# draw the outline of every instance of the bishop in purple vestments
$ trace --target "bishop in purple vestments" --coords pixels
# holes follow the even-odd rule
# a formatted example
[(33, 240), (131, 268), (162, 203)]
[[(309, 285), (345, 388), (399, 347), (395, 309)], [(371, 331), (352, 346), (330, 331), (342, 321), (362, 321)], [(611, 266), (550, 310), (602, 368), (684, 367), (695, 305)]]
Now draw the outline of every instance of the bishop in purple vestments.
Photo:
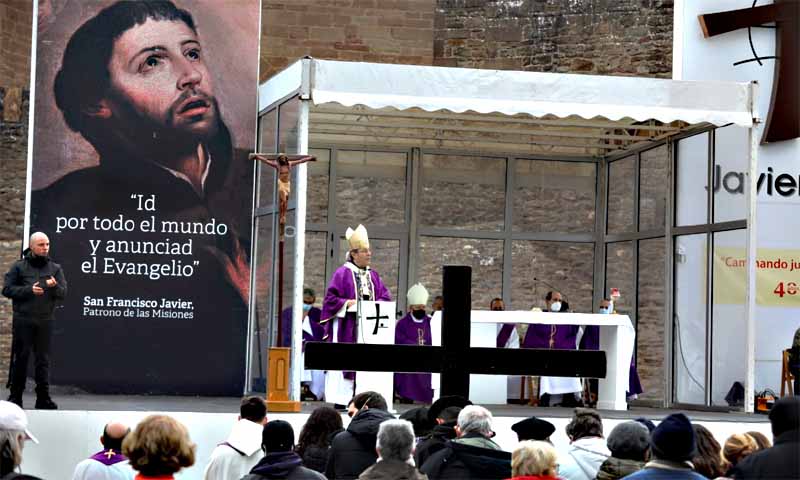
[[(371, 254), (367, 232), (363, 225), (359, 225), (355, 230), (348, 228), (346, 235), (350, 248), (347, 262), (335, 271), (329, 283), (324, 299), (320, 323), (325, 327), (325, 341), (340, 343), (356, 343), (358, 339), (358, 325), (356, 313), (347, 311), (348, 307), (356, 304), (357, 300), (376, 301), (391, 301), (391, 295), (376, 272), (370, 268)], [(326, 378), (326, 396), (330, 396), (333, 403), (347, 404), (349, 398), (345, 399), (345, 392), (350, 386), (341, 389), (338, 394), (329, 390)], [(353, 383), (355, 379), (355, 372), (344, 372), (344, 379)], [(328, 377), (338, 376), (336, 372), (328, 372)]]
[[(395, 345), (432, 345), (431, 324), (431, 317), (426, 314), (426, 307), (429, 295), (424, 286), (417, 283), (408, 290), (407, 297), (409, 313), (396, 323), (395, 332)], [(430, 373), (394, 373), (394, 384), (395, 394), (403, 398), (425, 403), (431, 403), (433, 396)]]

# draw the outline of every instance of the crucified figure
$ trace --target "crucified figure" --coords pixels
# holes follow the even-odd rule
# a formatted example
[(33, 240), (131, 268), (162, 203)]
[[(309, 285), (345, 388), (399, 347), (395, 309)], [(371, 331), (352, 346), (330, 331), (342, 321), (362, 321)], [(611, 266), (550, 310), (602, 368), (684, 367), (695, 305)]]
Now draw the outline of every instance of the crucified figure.
[(310, 161), (315, 161), (316, 157), (309, 155), (287, 155), (282, 153), (276, 154), (266, 154), (254, 153), (249, 155), (249, 159), (259, 160), (277, 170), (278, 179), (279, 219), (279, 230), (280, 238), (283, 239), (285, 226), (285, 222), (291, 188), (291, 169), (296, 165)]

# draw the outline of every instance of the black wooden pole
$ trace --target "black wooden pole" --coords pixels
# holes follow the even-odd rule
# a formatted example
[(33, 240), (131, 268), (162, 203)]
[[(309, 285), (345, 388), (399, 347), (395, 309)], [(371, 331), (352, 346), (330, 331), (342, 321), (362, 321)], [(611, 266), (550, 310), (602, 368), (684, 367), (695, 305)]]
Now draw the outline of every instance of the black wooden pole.
[(471, 327), (471, 266), (444, 266), (443, 283), (443, 297), (444, 301), (441, 336), (441, 342), (444, 353), (444, 359), (441, 378), (441, 395), (459, 395), (469, 398), (469, 374), (468, 367), (460, 363), (459, 359), (465, 359), (470, 347)]

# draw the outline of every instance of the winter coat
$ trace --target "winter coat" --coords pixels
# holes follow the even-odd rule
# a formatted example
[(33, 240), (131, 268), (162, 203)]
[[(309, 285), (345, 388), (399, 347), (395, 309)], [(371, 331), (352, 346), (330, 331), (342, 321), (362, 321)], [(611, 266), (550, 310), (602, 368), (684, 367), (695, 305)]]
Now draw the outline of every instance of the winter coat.
[(477, 480), (508, 479), (511, 475), (511, 453), (503, 451), (492, 441), (479, 434), (469, 433), (458, 439), (447, 442), (444, 448), (431, 456), (419, 470), (428, 476), (430, 480), (449, 479), (468, 480), (473, 479)]
[(585, 437), (574, 441), (570, 444), (565, 454), (559, 456), (559, 470), (558, 475), (565, 480), (594, 480), (602, 463), (612, 455), (607, 447), (605, 439), (600, 437)]
[(644, 468), (645, 462), (626, 459), (622, 459), (614, 457), (610, 457), (603, 462), (600, 467), (595, 480), (617, 480), (636, 472)]
[(303, 466), (324, 474), (329, 454), (330, 446), (311, 445), (311, 446), (306, 447), (302, 455)]
[(733, 470), (734, 479), (742, 479), (760, 478), (769, 479), (788, 478), (796, 479), (800, 478), (800, 430), (790, 430), (783, 433), (774, 438), (774, 443), (772, 447), (754, 453), (741, 460)]
[(417, 468), (405, 462), (394, 460), (381, 460), (363, 472), (358, 478), (360, 480), (428, 480), (427, 476), (419, 472)]
[(251, 470), (250, 474), (245, 476), (240, 480), (276, 480), (280, 479), (293, 480), (326, 480), (322, 474), (302, 466), (302, 460), (299, 455), (294, 452), (277, 452), (275, 453), (269, 453)]
[(427, 436), (418, 444), (414, 455), (414, 459), (417, 466), (422, 466), (430, 456), (444, 448), (447, 442), (456, 438), (455, 426), (457, 422), (453, 421), (438, 425), (434, 427), (431, 433)]
[[(65, 298), (67, 291), (67, 284), (61, 266), (45, 257), (35, 257), (28, 248), (24, 254), (22, 259), (15, 262), (5, 276), (2, 291), (2, 295), (12, 299), (13, 317), (26, 319), (41, 318), (50, 318), (57, 304)], [(55, 287), (45, 289), (44, 294), (38, 296), (33, 293), (32, 286), (43, 278), (52, 276), (57, 282)]]
[(340, 433), (333, 438), (324, 474), (331, 480), (354, 480), (377, 460), (376, 443), (379, 424), (386, 420), (394, 419), (395, 417), (386, 411), (377, 409), (367, 409), (359, 412), (352, 419), (346, 430)]
[(645, 464), (645, 468), (626, 477), (626, 480), (708, 480), (704, 476), (694, 471), (691, 466), (691, 462), (677, 462), (660, 460), (656, 459)]

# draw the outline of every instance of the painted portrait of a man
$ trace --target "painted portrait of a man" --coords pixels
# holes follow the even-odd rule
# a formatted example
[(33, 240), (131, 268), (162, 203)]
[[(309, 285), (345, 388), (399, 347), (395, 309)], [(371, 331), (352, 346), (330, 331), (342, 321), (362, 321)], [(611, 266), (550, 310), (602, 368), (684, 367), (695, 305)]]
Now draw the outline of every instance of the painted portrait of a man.
[[(217, 25), (215, 35), (207, 36), (191, 9), (202, 11), (209, 20), (210, 2), (187, 2), (182, 7), (169, 1), (118, 1), (100, 9), (82, 8), (83, 20), (66, 39), (52, 78), (52, 98), (68, 131), (63, 139), (46, 138), (38, 124), (34, 140), (30, 227), (58, 239), (59, 249), (53, 253), (71, 277), (76, 293), (60, 310), (54, 341), (54, 381), (103, 392), (154, 393), (240, 394), (243, 386), (247, 335), (253, 166), (247, 158), (255, 135), (257, 57), (237, 57), (241, 52), (224, 52), (216, 45), (216, 54), (255, 66), (226, 83), (225, 69), (214, 72), (209, 45), (224, 34)], [(258, 16), (252, 14), (248, 32), (235, 33), (258, 49)], [(64, 173), (45, 186), (36, 189), (36, 178), (51, 177), (58, 168)], [(69, 147), (53, 150), (51, 143), (61, 141)], [(37, 101), (36, 115), (47, 110)], [(246, 1), (253, 9), (257, 11), (258, 1)], [(217, 8), (213, 15), (224, 15), (226, 10)], [(105, 375), (118, 381), (97, 381)]]

